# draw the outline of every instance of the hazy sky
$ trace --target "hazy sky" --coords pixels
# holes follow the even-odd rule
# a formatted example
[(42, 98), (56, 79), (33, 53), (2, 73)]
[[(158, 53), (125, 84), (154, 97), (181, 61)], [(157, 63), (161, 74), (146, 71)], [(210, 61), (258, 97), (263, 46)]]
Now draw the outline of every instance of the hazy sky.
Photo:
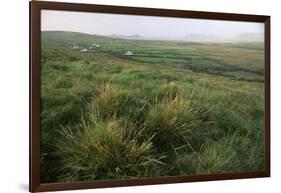
[(119, 14), (90, 13), (80, 12), (64, 11), (42, 10), (41, 15), (41, 31), (47, 31), (51, 30), (80, 32), (101, 35), (110, 35), (114, 34), (123, 35), (132, 35), (136, 34), (147, 37), (176, 37), (181, 38), (187, 35), (193, 34), (212, 35), (223, 37), (229, 37), (244, 33), (263, 33), (264, 27), (264, 23), (244, 22), (222, 21), (214, 20), (175, 18), (148, 16), (139, 16)]

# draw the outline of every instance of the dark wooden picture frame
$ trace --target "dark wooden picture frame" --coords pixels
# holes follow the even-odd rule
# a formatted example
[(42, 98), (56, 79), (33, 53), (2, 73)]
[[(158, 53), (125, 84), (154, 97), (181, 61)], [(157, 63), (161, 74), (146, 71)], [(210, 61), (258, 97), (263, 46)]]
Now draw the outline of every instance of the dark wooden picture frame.
[[(30, 170), (30, 192), (52, 191), (65, 190), (85, 189), (94, 188), (115, 187), (139, 185), (164, 184), (169, 183), (177, 183), (201, 181), (223, 180), (232, 179), (270, 177), (270, 16), (252, 15), (224, 13), (174, 10), (128, 7), (110, 6), (83, 4), (48, 2), (32, 1), (30, 4), (30, 86)], [(265, 96), (264, 117), (264, 131), (265, 143), (264, 150), (265, 154), (264, 167), (264, 171), (256, 172), (214, 174), (190, 176), (181, 176), (161, 177), (138, 179), (109, 180), (90, 182), (60, 183), (51, 183), (45, 184), (40, 182), (40, 102), (41, 93), (40, 60), (40, 11), (43, 10), (54, 10), (77, 11), (86, 12), (109, 13), (152, 16), (184, 18), (210, 19), (215, 20), (239, 21), (258, 22), (265, 23), (264, 40), (265, 44), (264, 51), (265, 60), (264, 73)]]

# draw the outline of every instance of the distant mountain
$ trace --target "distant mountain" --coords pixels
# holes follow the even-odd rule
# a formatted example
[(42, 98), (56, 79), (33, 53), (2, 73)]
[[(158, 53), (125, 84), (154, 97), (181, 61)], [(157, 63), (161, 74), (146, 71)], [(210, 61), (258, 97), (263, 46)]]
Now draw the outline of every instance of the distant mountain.
[(221, 41), (221, 38), (217, 37), (219, 36), (209, 35), (205, 35), (195, 34), (187, 35), (184, 37), (164, 37), (158, 36), (160, 37), (154, 36), (140, 36), (139, 34), (129, 35), (123, 35), (113, 34), (108, 37), (124, 39), (139, 40), (155, 40), (177, 41), (181, 41), (200, 42), (214, 42)]
[(184, 41), (197, 42), (217, 42), (222, 40), (223, 39), (219, 37), (214, 35), (209, 35), (193, 34), (188, 34), (190, 35), (186, 35), (183, 39)]
[(143, 39), (143, 37), (138, 34), (130, 35), (124, 35), (116, 34), (112, 34), (108, 36), (113, 38), (128, 39)]
[(263, 42), (264, 40), (264, 34), (262, 33), (242, 33), (228, 39), (226, 39), (226, 41), (237, 42)]
[(230, 37), (224, 38), (217, 36), (213, 35), (209, 35), (193, 34), (187, 35), (181, 39), (185, 41), (196, 42), (218, 42), (222, 43), (225, 42), (263, 42), (264, 36), (264, 34), (260, 33), (243, 33)]
[(142, 36), (138, 34), (128, 35), (124, 35), (112, 34), (108, 36), (104, 36), (91, 34), (87, 34), (78, 32), (56, 31), (42, 31), (42, 39), (46, 38), (54, 40), (57, 42), (63, 42), (67, 40), (70, 43), (75, 44), (83, 42), (83, 43), (88, 44), (90, 40), (93, 43), (97, 44), (101, 44), (103, 39), (113, 38), (117, 41), (120, 41), (117, 39), (138, 40), (148, 40), (173, 41), (182, 42), (182, 41), (186, 42), (217, 43), (230, 43), (251, 42), (255, 42), (259, 43), (264, 41), (264, 33), (243, 33), (230, 37), (224, 38), (217, 36), (213, 35), (191, 34), (187, 35), (183, 37), (154, 37)]

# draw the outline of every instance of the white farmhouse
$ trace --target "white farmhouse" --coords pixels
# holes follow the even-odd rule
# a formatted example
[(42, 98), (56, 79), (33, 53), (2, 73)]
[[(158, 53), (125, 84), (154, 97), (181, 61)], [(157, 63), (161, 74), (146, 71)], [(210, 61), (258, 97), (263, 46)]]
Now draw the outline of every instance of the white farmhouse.
[(84, 48), (84, 49), (79, 50), (82, 52), (88, 52), (88, 49)]
[(74, 49), (78, 49), (81, 48), (77, 45), (74, 45), (73, 48)]
[(132, 51), (128, 51), (124, 54), (128, 56), (134, 55)]
[(98, 44), (92, 44), (94, 47), (99, 48), (101, 46)]

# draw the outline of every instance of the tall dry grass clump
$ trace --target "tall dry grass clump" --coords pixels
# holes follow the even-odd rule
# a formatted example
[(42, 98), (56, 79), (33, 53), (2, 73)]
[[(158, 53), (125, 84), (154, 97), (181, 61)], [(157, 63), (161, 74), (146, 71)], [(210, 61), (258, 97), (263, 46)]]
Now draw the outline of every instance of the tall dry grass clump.
[(98, 90), (97, 94), (93, 97), (93, 101), (90, 105), (90, 113), (94, 116), (99, 118), (100, 119), (107, 120), (113, 118), (120, 118), (128, 116), (132, 116), (135, 114), (142, 113), (138, 111), (141, 110), (143, 105), (142, 104), (138, 104), (138, 100), (136, 100), (137, 97), (127, 91), (120, 88), (116, 86), (111, 85), (111, 83), (103, 83)]
[(181, 146), (187, 147), (190, 149), (192, 149), (190, 141), (193, 136), (194, 130), (199, 129), (199, 125), (201, 124), (201, 120), (199, 117), (200, 108), (192, 105), (190, 99), (186, 97), (183, 94), (179, 93), (173, 97), (166, 95), (163, 100), (159, 101), (156, 98), (154, 106), (152, 105), (147, 117), (147, 121), (148, 127), (147, 131), (150, 133), (154, 133), (155, 135), (153, 139), (155, 146), (162, 150), (172, 149), (173, 147), (177, 148)]
[(183, 92), (183, 88), (175, 82), (171, 81), (173, 82), (167, 82), (162, 85), (161, 84), (161, 89), (164, 95), (165, 96), (170, 98), (174, 98), (180, 94), (178, 93), (182, 93)]
[(237, 152), (235, 148), (237, 145), (235, 141), (235, 135), (231, 136), (225, 137), (220, 140), (216, 142), (209, 143), (206, 143), (204, 149), (200, 153), (198, 159), (198, 164), (196, 168), (197, 172), (197, 173), (201, 174), (212, 173), (221, 173), (233, 171), (234, 172), (239, 170), (239, 160), (235, 159)]
[(101, 118), (108, 118), (112, 117), (116, 114), (116, 110), (118, 103), (119, 102), (115, 99), (118, 95), (119, 94), (117, 89), (112, 87), (110, 83), (105, 83), (99, 88), (98, 93), (98, 94), (99, 95), (95, 96), (92, 106), (93, 113), (94, 113)]
[(60, 158), (60, 179), (68, 181), (77, 181), (106, 179), (144, 177), (154, 175), (156, 166), (163, 164), (161, 161), (161, 157), (155, 155), (151, 139), (146, 139), (142, 138), (143, 129), (137, 128), (132, 124), (123, 124), (115, 120), (103, 122), (96, 120), (90, 125), (83, 124), (83, 128), (74, 132), (70, 129), (64, 128), (61, 133), (62, 137), (61, 141), (57, 144), (57, 154)]

